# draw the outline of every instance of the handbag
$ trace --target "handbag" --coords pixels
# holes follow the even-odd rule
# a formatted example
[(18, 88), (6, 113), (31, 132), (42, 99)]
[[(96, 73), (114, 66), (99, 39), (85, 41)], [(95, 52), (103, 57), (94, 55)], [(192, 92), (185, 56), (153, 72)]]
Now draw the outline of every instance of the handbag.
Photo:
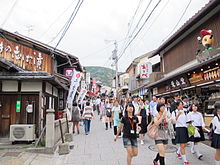
[(106, 112), (106, 116), (108, 117), (112, 117), (112, 112), (108, 110)]
[(152, 139), (156, 139), (158, 136), (158, 127), (154, 124), (153, 120), (147, 127), (147, 133), (148, 137)]

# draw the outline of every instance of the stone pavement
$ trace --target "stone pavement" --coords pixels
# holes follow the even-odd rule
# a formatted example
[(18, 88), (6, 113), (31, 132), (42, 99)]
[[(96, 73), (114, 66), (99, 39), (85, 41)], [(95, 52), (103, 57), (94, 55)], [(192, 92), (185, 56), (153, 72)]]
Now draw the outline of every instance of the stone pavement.
[[(88, 135), (84, 135), (81, 127), (81, 135), (74, 135), (74, 147), (68, 155), (64, 155), (60, 156), (56, 153), (54, 155), (50, 155), (36, 154), (24, 152), (18, 153), (14, 153), (15, 156), (11, 155), (7, 155), (4, 151), (0, 151), (0, 165), (126, 165), (126, 152), (123, 146), (121, 138), (116, 142), (113, 141), (113, 129), (106, 130), (103, 123), (96, 117), (91, 124), (91, 133)], [(154, 142), (146, 137), (146, 145), (139, 145), (139, 153), (137, 157), (133, 159), (133, 165), (152, 165), (152, 161), (156, 154)], [(204, 156), (202, 161), (198, 160), (195, 156), (190, 153), (190, 147), (187, 147), (188, 159), (191, 165), (214, 165), (214, 150), (211, 148), (203, 144), (200, 144), (202, 150), (201, 152)], [(166, 156), (166, 165), (182, 165), (182, 161), (178, 159), (174, 153), (176, 147), (171, 145)]]

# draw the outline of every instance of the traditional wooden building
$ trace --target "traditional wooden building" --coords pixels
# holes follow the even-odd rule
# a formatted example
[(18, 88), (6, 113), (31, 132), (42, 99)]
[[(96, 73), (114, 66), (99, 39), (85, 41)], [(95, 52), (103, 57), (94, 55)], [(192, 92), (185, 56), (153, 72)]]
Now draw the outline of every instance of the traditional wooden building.
[(69, 87), (70, 79), (64, 76), (64, 69), (72, 67), (81, 72), (82, 68), (77, 57), (74, 56), (60, 50), (56, 50), (52, 47), (32, 39), (23, 36), (19, 34), (11, 33), (0, 28), (0, 137), (8, 137), (9, 133), (10, 124), (35, 124), (37, 137), (45, 124), (46, 109), (51, 108), (55, 109), (57, 115), (58, 110), (63, 110), (65, 105)]
[[(162, 75), (163, 75), (161, 79), (148, 85), (148, 88), (150, 88), (152, 95), (162, 96), (169, 97), (173, 94), (178, 92), (182, 95), (187, 95), (196, 100), (200, 102), (202, 110), (207, 117), (206, 120), (208, 124), (210, 120), (209, 116), (213, 116), (213, 103), (212, 106), (208, 106), (208, 103), (212, 95), (217, 96), (212, 100), (215, 101), (220, 100), (220, 95), (215, 93), (219, 93), (220, 72), (219, 63), (220, 65), (220, 1), (216, 0), (212, 0), (203, 8), (190, 19), (175, 33), (157, 49), (153, 55), (160, 55), (161, 61), (161, 71)], [(199, 44), (197, 39), (200, 34), (202, 29), (212, 30), (214, 41), (212, 45), (212, 49), (208, 50), (204, 50), (206, 48)], [(204, 51), (196, 51), (199, 49), (203, 49)], [(210, 111), (209, 108), (207, 108), (212, 107)]]

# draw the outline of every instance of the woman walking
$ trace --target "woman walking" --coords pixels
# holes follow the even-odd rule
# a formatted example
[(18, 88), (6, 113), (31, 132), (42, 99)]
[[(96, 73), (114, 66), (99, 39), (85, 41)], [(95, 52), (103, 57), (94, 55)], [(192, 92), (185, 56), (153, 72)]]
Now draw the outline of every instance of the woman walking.
[(158, 103), (157, 106), (157, 112), (158, 112), (154, 118), (154, 123), (157, 127), (158, 125), (158, 135), (155, 140), (155, 143), (157, 147), (159, 152), (158, 153), (156, 156), (156, 157), (153, 162), (155, 164), (153, 165), (158, 165), (158, 160), (160, 163), (160, 165), (165, 165), (165, 153), (166, 147), (168, 143), (168, 123), (170, 119), (168, 118), (167, 113), (165, 109), (165, 104), (163, 103)]
[(198, 111), (198, 105), (196, 104), (192, 104), (191, 109), (187, 117), (188, 118), (188, 122), (190, 122), (198, 131), (199, 135), (195, 136), (195, 135), (190, 137), (190, 141), (194, 142), (192, 144), (191, 152), (194, 153), (192, 154), (196, 153), (198, 159), (200, 159), (204, 156), (200, 153), (199, 148), (199, 142), (204, 141), (205, 141), (204, 133), (203, 130), (208, 130), (205, 127), (205, 125), (203, 117), (201, 113), (199, 112)]
[(184, 165), (188, 165), (190, 163), (187, 161), (185, 148), (189, 138), (188, 136), (187, 125), (187, 116), (183, 109), (183, 102), (180, 100), (176, 102), (177, 109), (178, 110), (172, 113), (172, 117), (176, 124), (176, 143), (179, 144), (180, 144), (180, 153), (177, 153), (178, 155), (181, 154), (181, 155)]
[(72, 115), (73, 129), (73, 133), (75, 133), (75, 128), (77, 132), (78, 135), (79, 133), (79, 124), (81, 113), (80, 115), (80, 110), (76, 102), (73, 103)]
[(216, 165), (220, 165), (220, 103), (216, 103), (215, 106), (216, 113), (215, 116), (212, 121), (212, 128), (214, 132), (211, 146), (216, 149), (215, 157), (215, 161)]
[(90, 132), (90, 127), (91, 119), (94, 117), (93, 108), (94, 107), (90, 106), (90, 102), (86, 102), (86, 106), (84, 108), (83, 114), (82, 116), (84, 120), (84, 125), (85, 133), (87, 136)]
[(107, 99), (105, 105), (105, 120), (106, 130), (108, 130), (108, 122), (110, 127), (111, 129), (112, 127), (112, 111), (111, 111), (113, 106), (112, 105), (109, 99)]
[(144, 137), (147, 131), (147, 118), (148, 118), (147, 114), (149, 113), (148, 110), (144, 104), (143, 100), (141, 98), (139, 102), (140, 112), (138, 114), (141, 118), (141, 123), (140, 125), (141, 129), (139, 133), (140, 138), (142, 146), (143, 144), (144, 146)]
[(112, 109), (113, 118), (114, 128), (114, 134), (116, 137), (117, 133), (120, 123), (120, 119), (121, 109), (118, 101), (116, 100), (115, 99), (114, 105)]
[(137, 129), (141, 129), (138, 127), (138, 118), (134, 115), (134, 111), (135, 111), (134, 107), (132, 103), (129, 103), (126, 107), (126, 109), (125, 116), (122, 118), (120, 126), (117, 134), (114, 140), (116, 141), (122, 129), (123, 131), (123, 142), (125, 149), (126, 147), (127, 153), (127, 165), (131, 165), (132, 159), (134, 157), (138, 155), (137, 135), (137, 133), (136, 135)]

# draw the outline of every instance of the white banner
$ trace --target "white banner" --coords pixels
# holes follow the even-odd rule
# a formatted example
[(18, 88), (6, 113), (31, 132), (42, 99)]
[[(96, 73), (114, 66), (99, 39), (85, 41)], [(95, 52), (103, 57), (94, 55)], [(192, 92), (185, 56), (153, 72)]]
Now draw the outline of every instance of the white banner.
[(145, 63), (142, 63), (140, 66), (140, 78), (143, 79), (149, 78), (151, 73), (152, 73), (152, 64), (149, 62)]
[(67, 100), (67, 104), (73, 105), (72, 104), (73, 100), (75, 96), (76, 92), (80, 82), (81, 77), (80, 72), (79, 72), (74, 69), (73, 75), (71, 81), (71, 85), (69, 91)]
[(85, 97), (87, 93), (87, 90), (85, 89), (81, 89), (81, 90), (77, 99), (77, 102), (80, 103), (82, 102)]

